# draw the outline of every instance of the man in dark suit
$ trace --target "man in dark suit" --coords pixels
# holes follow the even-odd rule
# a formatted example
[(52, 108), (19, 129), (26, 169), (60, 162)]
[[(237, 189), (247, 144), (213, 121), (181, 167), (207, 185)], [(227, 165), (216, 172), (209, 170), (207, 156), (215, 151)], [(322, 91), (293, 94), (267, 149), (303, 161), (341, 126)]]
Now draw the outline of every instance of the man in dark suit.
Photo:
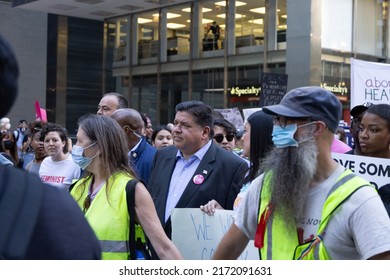
[(243, 160), (229, 152), (220, 148), (211, 140), (213, 136), (213, 122), (212, 109), (208, 106), (199, 101), (190, 101), (177, 104), (173, 132), (174, 146), (166, 147), (157, 151), (148, 187), (154, 201), (159, 218), (168, 237), (171, 238), (171, 228), (170, 211), (175, 208), (198, 208), (206, 203), (213, 198), (225, 209), (233, 209), (233, 203), (240, 190), (242, 181), (248, 168), (247, 164)]

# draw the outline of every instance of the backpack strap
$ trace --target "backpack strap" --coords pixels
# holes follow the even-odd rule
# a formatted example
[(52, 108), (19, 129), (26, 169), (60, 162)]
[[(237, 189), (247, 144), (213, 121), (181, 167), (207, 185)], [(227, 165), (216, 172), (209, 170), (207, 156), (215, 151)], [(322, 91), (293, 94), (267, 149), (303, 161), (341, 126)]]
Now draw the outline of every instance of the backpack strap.
[(41, 182), (37, 176), (29, 176), (24, 172), (12, 167), (0, 167), (0, 228), (2, 233), (0, 236), (0, 259), (24, 259), (32, 236), (41, 207), (41, 202), (43, 198), (43, 187)]
[(127, 206), (130, 219), (129, 224), (129, 244), (130, 258), (133, 260), (137, 259), (136, 258), (136, 253), (135, 232), (135, 189), (136, 185), (138, 182), (138, 180), (134, 179), (127, 181), (126, 190), (126, 194)]

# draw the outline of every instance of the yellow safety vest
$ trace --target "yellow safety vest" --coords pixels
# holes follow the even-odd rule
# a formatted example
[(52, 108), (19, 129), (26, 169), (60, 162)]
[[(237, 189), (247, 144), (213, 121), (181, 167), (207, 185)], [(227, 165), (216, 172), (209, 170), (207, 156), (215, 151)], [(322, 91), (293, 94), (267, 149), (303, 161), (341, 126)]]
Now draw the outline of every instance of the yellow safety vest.
[[(128, 241), (129, 237), (129, 218), (126, 199), (126, 185), (128, 181), (132, 179), (130, 176), (122, 173), (115, 173), (108, 181), (110, 185), (109, 198), (107, 201), (106, 184), (104, 184), (93, 200), (88, 210), (86, 211), (85, 216), (95, 233), (101, 244), (102, 252), (102, 259), (106, 259), (115, 260), (115, 259), (124, 260), (128, 259), (129, 255)], [(89, 177), (80, 179), (71, 190), (71, 194), (76, 200), (81, 209), (88, 194), (88, 190), (92, 179), (93, 178)], [(86, 187), (82, 188), (78, 187), (85, 182)]]
[(316, 236), (311, 240), (303, 244), (299, 244), (297, 229), (294, 227), (287, 228), (280, 214), (273, 212), (270, 203), (270, 189), (271, 173), (265, 174), (264, 180), (260, 196), (260, 202), (258, 220), (258, 226), (255, 239), (255, 246), (259, 248), (260, 259), (267, 260), (275, 259), (284, 260), (312, 260), (316, 259), (323, 260), (328, 260), (330, 258), (322, 241), (325, 234), (327, 225), (332, 216), (333, 212), (357, 190), (362, 187), (367, 186), (373, 187), (369, 182), (353, 174), (351, 170), (346, 169), (339, 177), (334, 185), (329, 192), (323, 207), (321, 221)]

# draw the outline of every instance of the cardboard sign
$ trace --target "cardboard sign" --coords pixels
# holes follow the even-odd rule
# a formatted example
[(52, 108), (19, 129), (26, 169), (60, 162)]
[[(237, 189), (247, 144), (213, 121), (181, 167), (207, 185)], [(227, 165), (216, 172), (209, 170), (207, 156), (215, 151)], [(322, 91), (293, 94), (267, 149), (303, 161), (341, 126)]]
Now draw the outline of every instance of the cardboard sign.
[[(183, 256), (187, 260), (210, 260), (223, 236), (228, 230), (233, 222), (233, 210), (216, 210), (215, 214), (212, 216), (207, 215), (198, 208), (175, 208), (172, 212), (171, 216), (172, 226), (172, 240)], [(238, 259), (243, 260), (259, 260), (258, 249), (254, 247), (253, 241), (250, 241), (247, 247)]]

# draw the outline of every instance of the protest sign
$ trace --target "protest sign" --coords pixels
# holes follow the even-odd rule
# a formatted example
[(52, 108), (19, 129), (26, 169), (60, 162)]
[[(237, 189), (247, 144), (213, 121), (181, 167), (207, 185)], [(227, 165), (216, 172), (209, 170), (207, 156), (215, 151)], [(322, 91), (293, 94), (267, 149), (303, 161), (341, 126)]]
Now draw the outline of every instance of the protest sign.
[(351, 101), (350, 108), (369, 102), (374, 104), (385, 103), (390, 104), (390, 82), (389, 78), (390, 72), (390, 65), (383, 63), (377, 63), (364, 61), (351, 58)]
[(369, 181), (374, 187), (379, 188), (390, 183), (390, 160), (381, 158), (361, 156), (352, 155), (348, 154), (336, 153), (332, 153), (332, 158), (345, 167), (349, 169), (357, 175)]
[(242, 116), (238, 108), (236, 107), (232, 108), (222, 109), (213, 109), (221, 113), (225, 119), (232, 123), (236, 128), (237, 129), (243, 130), (244, 125)]
[(281, 100), (287, 91), (287, 83), (288, 77), (286, 74), (270, 73), (263, 73), (262, 76), (261, 93), (259, 103), (259, 107), (267, 106), (272, 105), (279, 104)]
[[(233, 221), (233, 210), (216, 210), (215, 214), (212, 216), (207, 215), (198, 208), (175, 208), (172, 212), (171, 216), (172, 226), (172, 241), (180, 251), (185, 259), (198, 260), (210, 260), (220, 241), (229, 228)], [(254, 247), (253, 241), (251, 241), (239, 258), (242, 260), (252, 260), (259, 259), (258, 254), (258, 249)]]
[(244, 120), (246, 121), (250, 115), (262, 109), (260, 108), (245, 108), (247, 109), (243, 109)]

